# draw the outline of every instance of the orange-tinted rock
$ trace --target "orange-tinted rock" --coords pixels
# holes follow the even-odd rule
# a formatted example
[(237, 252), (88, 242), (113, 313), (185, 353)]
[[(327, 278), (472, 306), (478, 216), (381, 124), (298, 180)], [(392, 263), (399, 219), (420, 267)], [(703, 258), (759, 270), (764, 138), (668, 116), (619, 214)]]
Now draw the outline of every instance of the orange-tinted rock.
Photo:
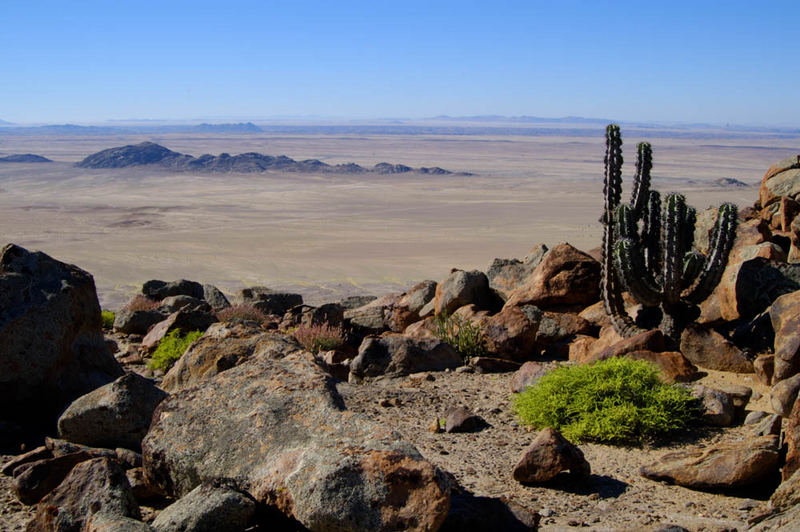
[(591, 355), (589, 362), (592, 362), (626, 354), (635, 351), (643, 351), (662, 352), (666, 350), (665, 338), (662, 332), (658, 329), (653, 329), (622, 340), (601, 351), (595, 349)]
[(790, 157), (776, 163), (770, 167), (763, 178), (759, 192), (759, 199), (762, 209), (775, 202), (779, 201), (781, 197), (787, 196), (793, 198), (800, 194), (800, 155)]
[(589, 305), (599, 300), (600, 263), (588, 255), (565, 243), (557, 246), (548, 253), (526, 281), (512, 292), (505, 306), (537, 305), (543, 308), (565, 305)]
[(744, 352), (726, 338), (714, 330), (696, 325), (689, 325), (684, 330), (681, 336), (681, 342), (680, 349), (684, 356), (694, 364), (702, 368), (739, 373), (754, 373), (753, 363)]
[(561, 472), (569, 470), (572, 476), (580, 480), (588, 479), (591, 473), (590, 465), (579, 448), (565, 439), (556, 429), (548, 427), (541, 431), (530, 445), (524, 451), (513, 472), (514, 480), (525, 483), (541, 483), (552, 479)]
[(658, 352), (642, 350), (629, 352), (623, 356), (635, 360), (643, 360), (651, 363), (659, 369), (665, 381), (670, 382), (685, 382), (693, 380), (697, 374), (697, 368), (679, 352), (674, 351)]
[(769, 313), (775, 335), (774, 346), (774, 382), (780, 381), (800, 372), (800, 290), (778, 297), (770, 307)]
[(505, 299), (521, 284), (523, 283), (535, 268), (540, 263), (549, 249), (543, 244), (539, 244), (533, 248), (527, 256), (522, 260), (512, 259), (494, 259), (487, 270), (486, 274), (491, 288), (495, 290)]
[(487, 350), (497, 357), (520, 361), (527, 360), (537, 354), (536, 343), (536, 334), (539, 328), (540, 311), (533, 306), (523, 306), (521, 307), (506, 307), (499, 313), (484, 320), (482, 328)]
[(799, 202), (787, 197), (781, 197), (780, 218), (780, 231), (790, 231), (792, 223), (800, 212), (800, 204)]
[(430, 280), (426, 280), (416, 285), (398, 299), (389, 310), (386, 318), (386, 322), (391, 331), (398, 332), (402, 332), (410, 325), (420, 319), (420, 311), (434, 298), (437, 282)]
[[(581, 364), (585, 364), (590, 362), (594, 347), (601, 340), (590, 336), (579, 335), (568, 344), (568, 360), (574, 362)], [(610, 345), (608, 341), (606, 346), (602, 347), (601, 351)]]
[(787, 447), (787, 452), (784, 466), (782, 470), (782, 476), (783, 480), (789, 479), (800, 467), (800, 401), (796, 399), (790, 414), (786, 419), (785, 425), (785, 436), (784, 441)]
[(513, 393), (519, 393), (523, 391), (528, 387), (533, 385), (550, 370), (554, 369), (555, 365), (551, 363), (547, 363), (535, 361), (527, 361), (514, 374), (510, 383), (510, 388)]
[(419, 339), (428, 338), (434, 338), (436, 337), (433, 331), (435, 327), (435, 317), (429, 317), (412, 324), (407, 327), (403, 333), (406, 336)]
[(774, 371), (774, 355), (769, 354), (759, 356), (753, 361), (754, 371), (757, 379), (760, 383), (770, 386), (772, 382)]

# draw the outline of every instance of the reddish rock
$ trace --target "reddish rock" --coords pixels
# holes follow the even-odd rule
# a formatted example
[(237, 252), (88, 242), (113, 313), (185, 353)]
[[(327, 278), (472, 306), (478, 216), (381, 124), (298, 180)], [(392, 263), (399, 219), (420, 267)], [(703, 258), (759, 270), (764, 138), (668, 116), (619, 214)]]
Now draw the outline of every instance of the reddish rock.
[(549, 249), (543, 243), (533, 248), (527, 256), (522, 261), (515, 259), (494, 259), (487, 270), (487, 276), (491, 288), (495, 289), (505, 300), (521, 284), (526, 280), (542, 260)]
[(778, 297), (770, 307), (769, 314), (775, 335), (774, 346), (774, 383), (789, 377), (800, 372), (800, 290)]
[(642, 468), (641, 474), (651, 480), (671, 482), (688, 488), (700, 490), (726, 490), (755, 485), (775, 474), (779, 464), (778, 440), (777, 436), (766, 436), (753, 439), (747, 439), (733, 443), (719, 443), (712, 447), (686, 450), (665, 454), (653, 465)]
[(780, 201), (781, 197), (785, 197), (796, 198), (800, 192), (800, 156), (792, 156), (781, 161), (771, 166), (763, 178), (759, 192), (759, 200), (763, 209), (774, 203)]
[(776, 413), (784, 417), (789, 416), (800, 391), (800, 373), (791, 377), (778, 382), (773, 386), (770, 392), (770, 402), (773, 409)]
[(724, 427), (731, 426), (734, 422), (736, 418), (736, 407), (734, 403), (734, 399), (732, 395), (723, 391), (697, 384), (691, 387), (691, 392), (693, 396), (701, 400), (702, 404), (701, 406), (702, 410), (701, 420), (707, 425)]
[(396, 293), (390, 293), (382, 296), (369, 302), (362, 306), (344, 311), (344, 320), (357, 332), (364, 335), (373, 334), (379, 334), (389, 329), (387, 324), (387, 320), (394, 305), (400, 298), (402, 294)]
[(436, 338), (434, 333), (435, 323), (435, 317), (429, 317), (409, 325), (406, 329), (403, 334), (408, 337), (420, 339), (429, 338), (427, 339)]
[(498, 357), (518, 361), (528, 360), (537, 354), (536, 343), (536, 334), (538, 330), (541, 313), (535, 306), (522, 306), (520, 307), (504, 307), (501, 312), (486, 319), (482, 325), (483, 334), (488, 352)]
[(693, 380), (697, 375), (697, 368), (679, 352), (672, 351), (662, 352), (656, 352), (644, 350), (629, 352), (623, 356), (636, 360), (644, 360), (653, 364), (659, 369), (665, 381), (670, 382), (685, 382)]
[[(585, 364), (591, 361), (592, 355), (595, 350), (595, 345), (602, 340), (589, 336), (579, 335), (568, 344), (568, 360), (580, 364)], [(606, 334), (605, 346), (600, 349), (601, 351), (621, 339), (613, 338), (613, 342), (608, 341)], [(613, 330), (613, 327), (605, 330), (606, 331)]]
[(401, 296), (394, 304), (389, 311), (386, 321), (389, 329), (395, 332), (402, 332), (410, 325), (420, 319), (420, 313), (425, 306), (434, 299), (436, 291), (437, 283), (431, 280), (427, 280), (419, 283)]
[(17, 497), (23, 504), (30, 505), (35, 504), (59, 485), (76, 465), (93, 458), (88, 453), (79, 452), (57, 457), (41, 460), (29, 464), (24, 469), (16, 468), (14, 480), (14, 491)]
[(514, 393), (519, 393), (532, 386), (543, 376), (549, 371), (554, 369), (555, 365), (551, 363), (546, 363), (534, 361), (527, 361), (515, 373), (512, 378), (510, 384), (511, 391)]
[(547, 254), (525, 282), (514, 290), (506, 303), (506, 307), (529, 305), (535, 305), (545, 308), (563, 305), (588, 305), (596, 302), (599, 298), (600, 263), (587, 254), (567, 244), (559, 244)]
[(787, 451), (784, 466), (782, 470), (782, 476), (783, 480), (788, 480), (800, 467), (800, 400), (796, 399), (790, 413), (785, 422), (785, 431), (784, 442), (787, 447)]
[(681, 336), (680, 350), (686, 358), (694, 364), (702, 368), (739, 373), (754, 373), (753, 363), (746, 354), (725, 337), (712, 329), (690, 324), (684, 330)]
[(600, 351), (597, 348), (602, 346), (596, 346), (587, 362), (592, 362), (626, 354), (635, 351), (644, 351), (661, 352), (666, 351), (665, 337), (659, 329), (653, 329), (639, 334), (632, 337), (623, 339)]
[(579, 448), (568, 441), (555, 428), (545, 428), (523, 452), (521, 457), (513, 472), (514, 479), (523, 483), (541, 483), (550, 480), (563, 471), (569, 470), (574, 477), (580, 480), (588, 479), (591, 473), (590, 465)]
[(795, 263), (800, 262), (800, 216), (796, 216), (789, 229), (790, 247), (787, 259), (789, 263)]
[(51, 451), (45, 446), (41, 446), (19, 455), (6, 462), (0, 470), (0, 474), (11, 476), (16, 468), (21, 465), (35, 462), (53, 457)]
[(773, 381), (774, 367), (774, 355), (770, 354), (758, 356), (753, 362), (753, 364), (755, 375), (759, 382), (767, 386), (772, 385)]
[(800, 204), (799, 202), (787, 197), (781, 197), (781, 205), (779, 213), (780, 215), (780, 225), (779, 229), (782, 231), (791, 231), (791, 224), (800, 212)]

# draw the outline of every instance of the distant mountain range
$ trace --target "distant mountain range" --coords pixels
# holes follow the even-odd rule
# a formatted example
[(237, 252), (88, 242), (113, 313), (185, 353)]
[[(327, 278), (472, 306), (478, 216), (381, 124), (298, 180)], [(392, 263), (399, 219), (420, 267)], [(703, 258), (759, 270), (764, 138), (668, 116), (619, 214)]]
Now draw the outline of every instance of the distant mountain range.
[[(0, 134), (15, 135), (108, 135), (152, 133), (258, 133), (265, 131), (251, 122), (245, 123), (230, 123), (216, 124), (204, 123), (196, 125), (136, 125), (112, 126), (98, 125), (87, 126), (71, 124), (59, 124), (36, 126), (7, 127), (0, 130)], [(0, 121), (0, 125), (13, 125), (11, 124)]]
[(0, 163), (32, 163), (49, 162), (53, 161), (43, 156), (32, 154), (13, 154), (5, 157), (0, 157)]
[(104, 168), (120, 168), (144, 166), (157, 166), (176, 171), (198, 171), (252, 173), (271, 170), (305, 172), (344, 173), (357, 173), (372, 172), (380, 174), (396, 174), (413, 172), (432, 175), (451, 175), (453, 172), (437, 167), (414, 168), (399, 164), (380, 163), (368, 169), (353, 163), (330, 165), (316, 159), (297, 161), (284, 155), (272, 156), (253, 152), (234, 155), (223, 153), (217, 156), (208, 154), (195, 157), (170, 150), (158, 144), (150, 142), (143, 142), (139, 144), (111, 148), (92, 154), (75, 165), (79, 167), (99, 169)]

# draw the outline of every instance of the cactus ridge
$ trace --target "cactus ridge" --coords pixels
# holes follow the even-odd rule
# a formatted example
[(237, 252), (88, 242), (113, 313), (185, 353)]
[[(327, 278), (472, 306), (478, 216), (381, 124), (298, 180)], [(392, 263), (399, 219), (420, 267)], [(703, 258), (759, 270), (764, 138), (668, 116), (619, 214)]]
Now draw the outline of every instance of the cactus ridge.
[(736, 205), (727, 203), (720, 206), (706, 256), (693, 248), (697, 213), (681, 194), (668, 194), (662, 203), (659, 192), (651, 189), (652, 150), (649, 143), (638, 143), (634, 184), (630, 204), (620, 204), (621, 193), (622, 141), (618, 125), (610, 124), (606, 130), (605, 178), (604, 183), (605, 209), (601, 220), (604, 225), (603, 237), (601, 290), (605, 309), (618, 333), (627, 338), (642, 331), (625, 311), (622, 293), (626, 289), (642, 305), (660, 308), (662, 314), (661, 329), (674, 343), (679, 343), (682, 330), (692, 317), (697, 305), (709, 296), (720, 280), (735, 238), (737, 221)]

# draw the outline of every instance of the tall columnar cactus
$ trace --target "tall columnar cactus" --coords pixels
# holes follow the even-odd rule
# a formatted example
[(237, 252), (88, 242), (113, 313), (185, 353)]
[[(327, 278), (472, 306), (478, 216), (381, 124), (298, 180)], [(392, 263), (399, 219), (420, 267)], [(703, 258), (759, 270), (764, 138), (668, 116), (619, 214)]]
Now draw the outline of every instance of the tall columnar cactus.
[(639, 143), (632, 196), (629, 204), (621, 203), (622, 182), (621, 169), (623, 162), (619, 126), (610, 124), (606, 131), (605, 179), (604, 184), (605, 208), (602, 220), (604, 226), (601, 288), (605, 309), (618, 333), (626, 338), (643, 331), (625, 311), (622, 293), (626, 290), (643, 305), (661, 309), (660, 329), (678, 345), (683, 327), (697, 316), (697, 305), (709, 296), (719, 282), (735, 237), (737, 218), (737, 207), (730, 203), (721, 204), (706, 256), (693, 247), (696, 210), (686, 204), (684, 196), (677, 194), (667, 194), (662, 209), (660, 193), (650, 189), (650, 171), (652, 167), (651, 146), (647, 143)]

